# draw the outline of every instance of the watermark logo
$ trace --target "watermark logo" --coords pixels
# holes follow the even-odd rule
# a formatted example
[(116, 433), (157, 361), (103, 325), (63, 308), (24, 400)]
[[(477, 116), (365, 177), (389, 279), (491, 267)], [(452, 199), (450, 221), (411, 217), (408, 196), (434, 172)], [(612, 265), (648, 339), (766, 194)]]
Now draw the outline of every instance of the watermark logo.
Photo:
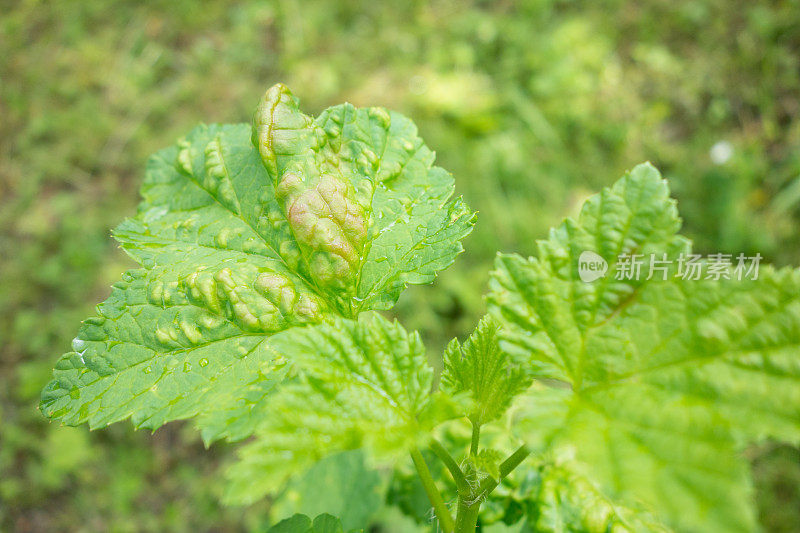
[(580, 254), (578, 262), (578, 273), (581, 281), (589, 283), (594, 281), (604, 276), (608, 270), (608, 264), (606, 260), (598, 254), (592, 251), (586, 250)]
[(659, 279), (664, 280), (675, 277), (685, 280), (758, 280), (759, 267), (762, 257), (758, 252), (753, 256), (714, 253), (706, 255), (681, 253), (676, 257), (668, 257), (666, 253), (658, 254), (633, 254), (621, 253), (614, 263), (613, 272), (609, 273), (609, 264), (605, 259), (594, 251), (586, 250), (581, 253), (578, 260), (578, 274), (582, 282), (590, 283), (609, 274), (616, 280), (644, 280)]

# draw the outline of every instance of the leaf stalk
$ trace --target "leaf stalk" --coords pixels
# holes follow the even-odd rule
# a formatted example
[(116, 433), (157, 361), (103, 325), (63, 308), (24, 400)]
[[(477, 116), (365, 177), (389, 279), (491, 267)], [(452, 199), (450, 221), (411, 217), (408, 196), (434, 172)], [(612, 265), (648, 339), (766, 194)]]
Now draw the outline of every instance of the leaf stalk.
[(469, 495), (471, 491), (471, 488), (463, 472), (458, 464), (440, 442), (433, 438), (430, 445), (431, 450), (443, 463), (450, 472), (456, 484), (459, 495)]
[(476, 456), (478, 454), (479, 446), (480, 433), (481, 425), (471, 421), (472, 425), (472, 434), (470, 450), (470, 455)]
[(424, 489), (439, 521), (440, 526), (444, 533), (454, 533), (454, 522), (437, 486), (420, 451), (416, 447), (411, 450), (411, 457), (421, 481)]
[(468, 495), (459, 494), (457, 513), (455, 523), (455, 529), (454, 533), (474, 533), (477, 526), (477, 520), (482, 502), (497, 486), (501, 481), (522, 463), (522, 461), (530, 455), (530, 450), (523, 444), (499, 466), (500, 478), (496, 480), (488, 476), (475, 491)]
[(477, 492), (479, 496), (483, 497), (491, 493), (498, 484), (524, 461), (531, 453), (524, 443), (510, 456), (502, 463), (499, 468), (500, 478), (496, 480), (490, 477), (485, 478), (479, 487)]

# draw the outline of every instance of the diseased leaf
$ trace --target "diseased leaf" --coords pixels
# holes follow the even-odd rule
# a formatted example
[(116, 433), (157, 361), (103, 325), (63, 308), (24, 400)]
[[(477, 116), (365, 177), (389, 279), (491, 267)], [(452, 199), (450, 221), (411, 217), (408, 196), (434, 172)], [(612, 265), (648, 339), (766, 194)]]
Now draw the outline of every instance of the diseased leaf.
[(42, 393), (41, 412), (73, 426), (87, 421), (94, 428), (131, 417), (137, 427), (157, 428), (168, 421), (195, 416), (206, 442), (225, 437), (232, 440), (244, 439), (269, 412), (268, 397), (290, 369), (285, 359), (272, 345), (279, 336), (292, 335), (295, 328), (336, 316), (354, 317), (363, 310), (390, 308), (406, 284), (428, 282), (461, 251), (460, 240), (470, 232), (475, 217), (459, 199), (452, 200), (453, 180), (447, 172), (433, 165), (433, 153), (421, 142), (412, 123), (401, 115), (378, 108), (359, 109), (347, 104), (330, 108), (315, 119), (301, 113), (288, 88), (276, 84), (263, 97), (252, 124), (199, 126), (174, 146), (158, 152), (149, 160), (138, 214), (115, 229), (114, 237), (143, 268), (127, 272), (94, 316), (83, 323), (70, 351), (57, 362), (53, 380)]
[[(561, 383), (562, 407), (544, 409), (529, 400), (520, 402), (520, 434), (541, 440), (543, 428), (551, 430), (545, 439), (556, 448), (574, 448), (591, 479), (597, 479), (611, 496), (636, 497), (662, 511), (674, 527), (710, 531), (749, 531), (755, 527), (745, 464), (737, 454), (737, 444), (767, 437), (800, 440), (800, 272), (761, 267), (758, 279), (720, 279), (684, 280), (676, 271), (680, 254), (690, 252), (689, 242), (677, 234), (679, 219), (665, 182), (653, 167), (642, 164), (613, 186), (588, 200), (577, 221), (567, 220), (538, 245), (538, 257), (500, 256), (491, 282), (490, 311), (504, 326), (501, 346), (548, 384)], [(608, 274), (592, 282), (580, 281), (578, 258), (588, 250), (608, 262)], [(641, 254), (644, 261), (638, 279), (618, 279), (614, 272), (620, 254)], [(666, 274), (650, 275), (650, 253), (667, 265)], [(552, 415), (563, 417), (559, 424)]]
[(419, 138), (412, 122), (401, 115), (380, 108), (358, 109), (348, 104), (329, 108), (315, 120), (299, 112), (293, 97), (282, 85), (269, 90), (256, 113), (252, 138), (270, 175), (278, 175), (275, 192), (298, 247), (300, 267), (343, 314), (351, 316), (363, 309), (385, 309), (392, 306), (406, 283), (431, 282), (436, 272), (450, 265), (461, 249), (460, 240), (471, 231), (474, 216), (460, 200), (450, 201), (453, 190), (453, 178), (441, 168), (432, 166), (434, 155)]
[(240, 448), (240, 460), (231, 468), (228, 501), (247, 503), (279, 488), (288, 477), (300, 473), (325, 456), (345, 450), (364, 448), (372, 459), (380, 461), (407, 451), (429, 433), (431, 427), (442, 420), (437, 404), (448, 403), (447, 398), (429, 394), (434, 372), (427, 362), (419, 334), (408, 334), (399, 324), (372, 314), (358, 322), (342, 319), (312, 327), (298, 329), (291, 338), (287, 337), (274, 346), (303, 369), (299, 380), (283, 386), (271, 400), (271, 414), (256, 431), (255, 440)]
[(478, 426), (495, 419), (502, 415), (514, 397), (526, 389), (530, 384), (530, 378), (523, 369), (516, 365), (498, 345), (499, 338), (497, 324), (487, 317), (481, 320), (477, 328), (462, 346), (456, 338), (451, 341), (444, 354), (444, 366), (440, 386), (443, 391), (451, 395), (455, 395), (465, 392), (469, 394), (473, 402), (466, 415)]
[(207, 406), (210, 414), (220, 405), (209, 399), (218, 381), (225, 382), (227, 374), (259, 360), (251, 379), (260, 376), (259, 387), (268, 394), (279, 375), (273, 369), (281, 365), (278, 354), (269, 350), (265, 343), (266, 335), (247, 330), (232, 313), (217, 315), (206, 309), (189, 303), (189, 298), (175, 289), (168, 297), (173, 304), (165, 307), (152, 303), (153, 293), (165, 294), (158, 274), (171, 271), (167, 268), (129, 271), (113, 288), (111, 297), (97, 308), (98, 316), (85, 321), (73, 345), (74, 351), (63, 356), (56, 365), (56, 378), (44, 392), (42, 408), (47, 415), (73, 425), (86, 421), (93, 428), (132, 416), (135, 426), (156, 428), (169, 420), (188, 417)]

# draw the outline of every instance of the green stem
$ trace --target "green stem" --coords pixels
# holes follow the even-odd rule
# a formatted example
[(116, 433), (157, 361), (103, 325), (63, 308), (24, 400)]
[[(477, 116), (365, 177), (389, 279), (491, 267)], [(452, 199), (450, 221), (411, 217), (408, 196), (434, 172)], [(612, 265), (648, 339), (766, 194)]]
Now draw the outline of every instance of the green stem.
[(488, 476), (476, 490), (470, 493), (459, 493), (458, 504), (454, 533), (474, 533), (477, 526), (477, 521), (481, 505), (488, 495), (496, 488), (500, 481), (511, 473), (523, 460), (529, 456), (530, 452), (526, 446), (522, 445), (500, 465), (499, 469), (500, 473), (500, 479), (496, 480)]
[(477, 493), (482, 497), (492, 492), (503, 478), (507, 476), (523, 462), (531, 453), (527, 446), (523, 444), (499, 466), (500, 480), (495, 480), (488, 476), (481, 484)]
[(476, 529), (478, 517), (482, 500), (480, 499), (469, 501), (464, 497), (459, 495), (457, 515), (455, 525), (455, 533), (474, 533)]
[(416, 447), (411, 450), (411, 456), (416, 469), (425, 491), (437, 517), (444, 533), (454, 533), (454, 522), (438, 489), (433, 479), (426, 463), (421, 453)]
[(470, 450), (470, 455), (477, 455), (479, 447), (480, 432), (481, 426), (472, 421), (472, 436)]
[(431, 450), (444, 464), (450, 472), (454, 479), (459, 494), (466, 495), (470, 493), (470, 487), (463, 472), (460, 467), (445, 448), (436, 439), (432, 439), (430, 446)]

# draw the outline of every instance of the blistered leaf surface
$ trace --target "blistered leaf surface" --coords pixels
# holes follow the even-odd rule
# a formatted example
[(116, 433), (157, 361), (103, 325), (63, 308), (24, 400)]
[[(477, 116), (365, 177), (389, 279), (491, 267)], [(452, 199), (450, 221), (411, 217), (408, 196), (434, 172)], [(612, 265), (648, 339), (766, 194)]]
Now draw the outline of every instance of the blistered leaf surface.
[(380, 108), (359, 109), (348, 104), (332, 107), (316, 118), (303, 114), (286, 86), (276, 85), (266, 92), (251, 124), (199, 126), (174, 146), (157, 153), (149, 161), (138, 214), (115, 229), (114, 238), (143, 267), (126, 273), (94, 316), (84, 322), (70, 351), (57, 362), (53, 380), (42, 393), (41, 409), (45, 415), (72, 425), (88, 422), (94, 428), (130, 417), (137, 427), (155, 428), (170, 420), (195, 416), (206, 441), (224, 437), (235, 440), (248, 436), (267, 413), (267, 398), (288, 372), (287, 359), (273, 346), (278, 336), (291, 336), (296, 328), (339, 316), (354, 317), (364, 310), (390, 308), (406, 284), (429, 282), (461, 252), (460, 240), (470, 232), (475, 216), (459, 199), (452, 199), (453, 177), (433, 163), (434, 156), (418, 136), (409, 119)]

